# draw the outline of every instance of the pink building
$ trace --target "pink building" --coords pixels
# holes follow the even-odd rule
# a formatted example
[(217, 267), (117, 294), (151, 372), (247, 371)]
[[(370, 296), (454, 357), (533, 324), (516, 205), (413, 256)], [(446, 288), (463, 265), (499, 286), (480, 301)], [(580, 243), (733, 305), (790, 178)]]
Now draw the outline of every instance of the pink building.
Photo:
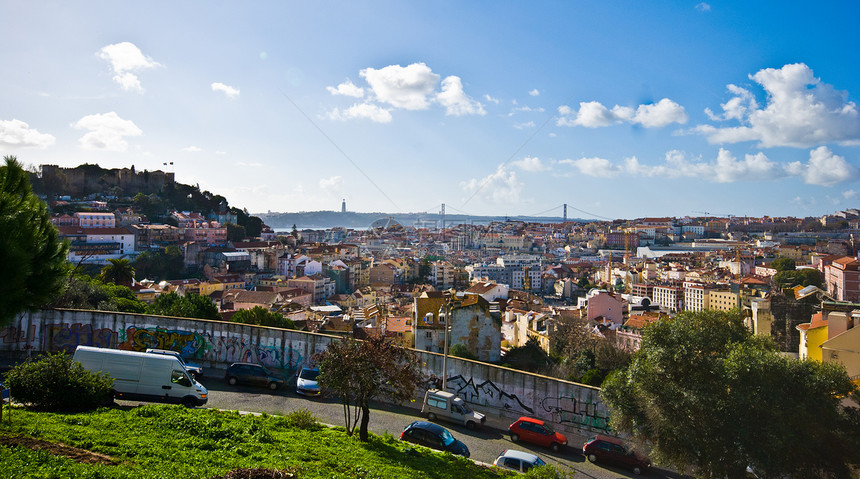
[(602, 317), (605, 323), (610, 321), (614, 329), (624, 324), (624, 313), (627, 308), (627, 302), (619, 295), (605, 291), (596, 291), (589, 295), (587, 306), (587, 319), (590, 321), (596, 321)]
[(204, 221), (200, 222), (188, 223), (192, 226), (186, 226), (184, 236), (186, 241), (200, 242), (209, 245), (223, 245), (227, 243), (227, 229), (215, 221)]
[(828, 293), (834, 300), (853, 302), (860, 300), (860, 262), (855, 258), (846, 256), (835, 260), (830, 264), (824, 267), (824, 279)]

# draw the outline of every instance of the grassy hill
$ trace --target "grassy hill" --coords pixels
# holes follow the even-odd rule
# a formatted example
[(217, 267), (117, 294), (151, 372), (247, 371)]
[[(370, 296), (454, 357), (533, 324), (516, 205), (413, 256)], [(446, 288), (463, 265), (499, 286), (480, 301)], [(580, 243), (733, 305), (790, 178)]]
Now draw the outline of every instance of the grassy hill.
[[(319, 426), (305, 410), (288, 416), (253, 416), (210, 409), (188, 409), (178, 406), (146, 405), (134, 408), (104, 408), (92, 413), (78, 414), (42, 413), (19, 409), (5, 411), (0, 431), (0, 477), (5, 478), (200, 478), (257, 477), (333, 478), (484, 478), (511, 477), (499, 469), (482, 467), (462, 458), (405, 443), (390, 435), (374, 436), (366, 444), (346, 435), (343, 429)], [(250, 472), (239, 477), (238, 472)]]

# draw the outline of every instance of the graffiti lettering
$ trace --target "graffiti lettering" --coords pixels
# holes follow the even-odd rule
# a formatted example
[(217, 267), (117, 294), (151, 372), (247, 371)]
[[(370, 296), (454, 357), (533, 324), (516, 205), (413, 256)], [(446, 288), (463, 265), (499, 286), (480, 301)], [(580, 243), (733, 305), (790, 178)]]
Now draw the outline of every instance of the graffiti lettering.
[(126, 329), (125, 336), (126, 340), (121, 346), (125, 349), (129, 349), (137, 351), (144, 351), (148, 348), (172, 350), (180, 352), (183, 357), (190, 358), (194, 357), (200, 349), (204, 347), (205, 339), (199, 334), (192, 332), (172, 330), (168, 330), (157, 328), (144, 328), (130, 327)]
[(466, 380), (460, 375), (458, 375), (447, 379), (447, 388), (455, 393), (466, 401), (471, 403), (501, 407), (508, 409), (518, 408), (527, 412), (533, 415), (533, 409), (523, 404), (517, 396), (503, 391), (491, 381), (487, 380), (477, 385), (474, 383), (473, 379)]
[(553, 417), (553, 421), (563, 423), (571, 423), (588, 428), (608, 432), (612, 431), (609, 425), (609, 416), (607, 412), (601, 410), (599, 402), (583, 401), (578, 400), (572, 397), (548, 397), (541, 400), (541, 407), (547, 412), (551, 413)]
[(49, 324), (45, 325), (45, 336), (47, 340), (47, 349), (52, 352), (65, 351), (72, 354), (78, 345), (105, 347), (109, 348), (116, 347), (116, 342), (117, 336), (116, 332), (106, 328), (98, 329), (93, 329), (91, 325), (82, 325), (78, 323), (70, 325), (62, 324)]
[(2, 342), (7, 343), (34, 342), (36, 326), (31, 324), (28, 331), (11, 326), (6, 328), (0, 329), (0, 338), (2, 338)]

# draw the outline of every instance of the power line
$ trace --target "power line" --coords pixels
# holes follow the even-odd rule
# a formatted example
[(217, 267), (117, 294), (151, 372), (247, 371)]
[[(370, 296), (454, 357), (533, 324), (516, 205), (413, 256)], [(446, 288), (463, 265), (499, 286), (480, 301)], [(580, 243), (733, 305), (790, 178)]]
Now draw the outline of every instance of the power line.
[(402, 211), (400, 207), (358, 166), (356, 162), (351, 159), (316, 123), (285, 93), (281, 90), (278, 91), (305, 117), (307, 121), (315, 127), (331, 144), (345, 158), (391, 203), (395, 207), (398, 212)]

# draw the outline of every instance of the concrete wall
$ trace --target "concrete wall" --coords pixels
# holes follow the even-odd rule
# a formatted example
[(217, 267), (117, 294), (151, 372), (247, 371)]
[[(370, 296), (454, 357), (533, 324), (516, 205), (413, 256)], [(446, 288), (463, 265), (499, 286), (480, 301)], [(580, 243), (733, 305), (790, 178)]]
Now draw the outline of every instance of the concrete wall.
[[(120, 313), (74, 310), (44, 310), (21, 315), (7, 327), (0, 329), (0, 356), (17, 360), (44, 351), (74, 351), (78, 345), (83, 345), (143, 351), (147, 348), (173, 349), (181, 352), (182, 356), (209, 369), (224, 369), (230, 362), (243, 361), (259, 363), (280, 371), (288, 378), (298, 367), (310, 362), (313, 355), (324, 350), (334, 336), (225, 322)], [(609, 432), (607, 407), (600, 401), (598, 388), (449, 356), (447, 366), (447, 390), (458, 394), (478, 410), (488, 415), (491, 425), (503, 427), (522, 415), (540, 418), (552, 423), (561, 431)], [(425, 372), (429, 376), (428, 387), (440, 384), (444, 355), (415, 350)], [(419, 391), (420, 396), (413, 406), (420, 407), (424, 391)]]

